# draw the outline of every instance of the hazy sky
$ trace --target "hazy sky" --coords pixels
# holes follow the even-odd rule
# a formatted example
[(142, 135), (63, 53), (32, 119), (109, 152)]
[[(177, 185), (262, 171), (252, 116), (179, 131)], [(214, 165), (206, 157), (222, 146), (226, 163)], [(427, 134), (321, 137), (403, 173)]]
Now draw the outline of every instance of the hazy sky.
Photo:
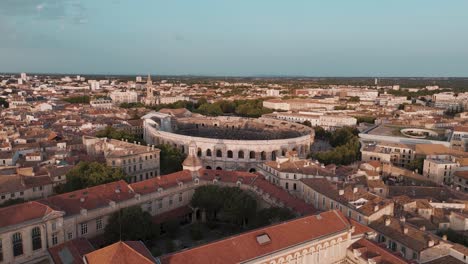
[(112, 73), (147, 74), (244, 75), (366, 76), (468, 76), (468, 0), (246, 0), (0, 0), (0, 72)]

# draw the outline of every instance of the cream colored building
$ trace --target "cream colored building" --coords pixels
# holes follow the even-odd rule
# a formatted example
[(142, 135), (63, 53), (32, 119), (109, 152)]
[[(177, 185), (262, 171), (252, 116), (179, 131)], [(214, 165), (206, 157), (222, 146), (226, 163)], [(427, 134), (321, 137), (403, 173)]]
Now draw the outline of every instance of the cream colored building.
[(114, 168), (120, 168), (127, 176), (129, 182), (133, 182), (140, 181), (158, 176), (160, 175), (160, 150), (151, 146), (145, 146), (134, 143), (111, 139), (103, 138), (99, 138), (84, 136), (83, 138), (83, 142), (89, 155), (102, 155), (105, 157), (107, 165)]
[(366, 162), (373, 161), (379, 161), (383, 163), (391, 164), (402, 167), (405, 167), (414, 159), (415, 155), (414, 146), (398, 143), (384, 142), (380, 142), (382, 143), (367, 145), (363, 144), (362, 148), (361, 146), (362, 161)]
[(325, 179), (320, 179), (302, 179), (300, 188), (300, 197), (308, 203), (312, 204), (315, 208), (326, 211), (327, 210), (338, 210), (349, 218), (353, 219), (362, 224), (367, 225), (379, 219), (385, 215), (393, 215), (394, 203), (377, 195), (370, 193), (363, 189), (351, 186), (352, 185), (342, 186), (344, 184), (338, 184), (332, 183)]
[(136, 91), (114, 91), (110, 93), (109, 96), (114, 104), (129, 103), (133, 103), (138, 102), (138, 95)]
[(431, 155), (426, 157), (424, 161), (423, 173), (422, 174), (430, 180), (438, 184), (451, 184), (453, 181), (453, 173), (460, 167), (460, 163), (456, 162), (456, 157), (449, 155)]

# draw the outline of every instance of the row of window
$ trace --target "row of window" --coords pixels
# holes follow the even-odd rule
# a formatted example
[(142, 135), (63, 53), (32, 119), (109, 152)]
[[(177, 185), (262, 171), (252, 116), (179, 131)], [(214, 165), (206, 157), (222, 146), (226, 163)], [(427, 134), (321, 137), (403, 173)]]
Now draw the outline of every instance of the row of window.
[[(137, 159), (135, 158), (131, 159), (129, 159), (127, 160), (123, 159), (122, 162), (123, 165), (130, 164), (131, 164), (133, 160), (133, 163), (137, 163)], [(153, 159), (153, 155), (152, 154), (150, 155), (145, 155), (145, 160), (151, 160)], [(143, 158), (141, 157), (139, 157), (138, 162), (143, 162)], [(112, 165), (115, 166), (116, 164), (116, 160), (112, 160)], [(156, 159), (156, 156), (155, 157)]]
[[(88, 232), (88, 223), (81, 223), (80, 226), (80, 231), (81, 235), (86, 235)], [(97, 229), (98, 231), (103, 229), (103, 221), (102, 217), (100, 217), (95, 220), (96, 227), (96, 231)], [(73, 234), (72, 233), (68, 233), (68, 239), (72, 239), (73, 238)]]
[[(7, 199), (8, 195), (9, 194), (4, 194), (0, 196), (0, 197), (2, 200)], [(15, 198), (17, 195), (17, 193), (13, 192), (14, 193), (10, 193), (10, 198)], [(18, 193), (19, 196), (23, 196), (24, 194), (24, 192), (22, 191)]]
[[(22, 233), (18, 232), (17, 232), (12, 235), (12, 242), (13, 256), (16, 257), (21, 255), (24, 253), (23, 244), (23, 240)], [(38, 250), (42, 248), (42, 240), (41, 231), (39, 227), (34, 227), (31, 231), (31, 237), (32, 249), (33, 251)], [(1, 239), (0, 242), (0, 263), (3, 259), (3, 247)], [(57, 234), (53, 234), (52, 237), (52, 244), (55, 245), (58, 243)]]
[[(183, 194), (181, 193), (177, 194), (179, 195), (169, 196), (168, 199), (168, 205), (170, 206), (174, 205), (173, 204), (174, 199), (178, 199), (179, 203), (182, 203), (183, 201)], [(156, 200), (157, 205), (158, 209), (162, 209), (163, 207), (163, 199), (160, 199)], [(150, 213), (152, 210), (152, 201), (148, 201), (150, 202), (147, 202), (148, 210)]]

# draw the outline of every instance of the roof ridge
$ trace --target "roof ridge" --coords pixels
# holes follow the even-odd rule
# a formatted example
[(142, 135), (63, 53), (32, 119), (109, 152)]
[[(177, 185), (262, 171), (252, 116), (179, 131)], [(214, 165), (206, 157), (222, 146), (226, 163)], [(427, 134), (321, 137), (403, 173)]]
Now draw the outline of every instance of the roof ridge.
[(138, 241), (126, 241), (122, 242), (123, 244), (131, 250), (136, 253), (140, 256), (147, 260), (150, 260), (147, 257), (142, 254), (137, 250), (132, 247), (125, 242), (137, 242), (141, 243), (146, 249), (146, 247), (143, 242), (142, 243), (139, 239)]

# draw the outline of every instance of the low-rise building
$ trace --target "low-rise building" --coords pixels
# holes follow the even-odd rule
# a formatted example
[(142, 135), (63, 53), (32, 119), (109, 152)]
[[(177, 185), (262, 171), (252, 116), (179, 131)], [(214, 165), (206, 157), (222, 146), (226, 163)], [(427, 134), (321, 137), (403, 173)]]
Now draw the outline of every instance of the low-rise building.
[(449, 155), (431, 155), (426, 157), (424, 161), (422, 174), (430, 180), (438, 184), (451, 184), (453, 181), (453, 173), (459, 168), (460, 164), (456, 161), (456, 157)]
[(0, 175), (0, 205), (10, 200), (21, 199), (26, 200), (30, 200), (48, 197), (53, 194), (53, 184), (51, 179), (47, 176), (33, 176), (11, 175)]
[(301, 179), (300, 195), (306, 202), (311, 204), (316, 208), (322, 210), (330, 210), (334, 209), (338, 210), (350, 218), (362, 224), (366, 225), (375, 221), (386, 215), (393, 215), (394, 205), (392, 201), (371, 193), (361, 188), (358, 188), (351, 185), (332, 183), (325, 179)]
[(365, 145), (361, 148), (362, 156), (362, 161), (368, 162), (371, 161), (379, 161), (382, 163), (391, 164), (402, 167), (406, 167), (413, 160), (415, 155), (414, 146), (399, 143), (381, 142), (377, 144), (369, 144)]
[(126, 91), (114, 91), (109, 94), (109, 96), (114, 104), (129, 103), (134, 103), (138, 102), (138, 95), (136, 91), (132, 91), (128, 90)]
[(94, 99), (90, 101), (91, 108), (92, 107), (100, 109), (110, 109), (113, 107), (112, 100), (109, 98), (97, 98), (99, 99)]
[(118, 140), (103, 138), (98, 138), (83, 136), (83, 142), (89, 155), (103, 155), (106, 160), (107, 165), (113, 168), (120, 168), (127, 176), (129, 182), (133, 182), (140, 181), (158, 176), (160, 175), (160, 150), (151, 146), (145, 146), (138, 144)]
[(438, 237), (426, 231), (421, 230), (405, 222), (405, 218), (399, 219), (392, 217), (384, 217), (368, 225), (378, 233), (377, 241), (386, 245), (390, 249), (401, 254), (404, 258), (422, 263), (439, 258), (442, 256), (450, 254), (450, 249), (452, 245)]
[(294, 155), (293, 156), (283, 157), (279, 157), (274, 161), (268, 161), (258, 166), (258, 172), (266, 177), (266, 179), (276, 185), (280, 186), (290, 192), (299, 192), (300, 180), (310, 178), (324, 178), (331, 181), (338, 181), (339, 179), (334, 170), (335, 166), (329, 166), (327, 167), (322, 164), (314, 162), (310, 160), (300, 159)]

